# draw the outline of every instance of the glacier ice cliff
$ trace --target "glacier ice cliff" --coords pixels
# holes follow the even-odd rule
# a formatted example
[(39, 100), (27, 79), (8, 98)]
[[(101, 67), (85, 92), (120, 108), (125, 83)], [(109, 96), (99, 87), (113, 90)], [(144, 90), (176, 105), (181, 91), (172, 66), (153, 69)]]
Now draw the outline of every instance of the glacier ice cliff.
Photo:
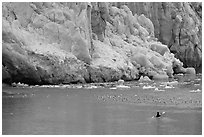
[(177, 73), (192, 74), (201, 67), (201, 30), (201, 12), (197, 3), (146, 3), (114, 3), (96, 2), (92, 3), (84, 2), (60, 2), (56, 3), (42, 2), (27, 2), (21, 3), (15, 2), (11, 3), (5, 2), (2, 5), (2, 77), (4, 83), (20, 82), (28, 84), (62, 84), (75, 83), (98, 82), (106, 82), (115, 81), (120, 79), (127, 80), (137, 80), (142, 76), (147, 76), (151, 79), (167, 79)]

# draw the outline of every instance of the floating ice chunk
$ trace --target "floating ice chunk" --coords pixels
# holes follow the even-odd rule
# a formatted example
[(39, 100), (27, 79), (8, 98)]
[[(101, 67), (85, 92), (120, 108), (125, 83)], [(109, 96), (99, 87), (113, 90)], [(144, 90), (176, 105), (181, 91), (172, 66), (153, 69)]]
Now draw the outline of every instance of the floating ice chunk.
[(112, 89), (117, 89), (117, 87), (111, 87), (113, 88), (109, 88)]
[(48, 85), (43, 85), (39, 87), (43, 87), (48, 88), (50, 86)]
[(56, 86), (54, 85), (43, 85), (39, 87), (48, 88), (54, 88)]
[(195, 90), (188, 91), (192, 93), (201, 92), (201, 90), (199, 89)]
[(90, 86), (93, 88), (99, 88), (96, 86)]
[(191, 84), (191, 82), (183, 82), (180, 84), (186, 85)]
[(155, 91), (166, 91), (164, 90), (160, 90), (162, 89), (155, 88)]
[(170, 86), (173, 85), (178, 85), (178, 81), (173, 81), (171, 82), (167, 82), (166, 84)]
[(120, 88), (118, 89), (125, 88), (131, 88), (129, 86), (121, 85), (117, 85), (116, 87), (112, 87), (109, 89), (117, 89)]
[(94, 89), (99, 87), (93, 85), (91, 86), (85, 88), (87, 89)]
[(75, 85), (77, 86), (73, 86), (73, 88), (82, 88), (82, 85)]
[(124, 80), (120, 79), (119, 78), (118, 83), (119, 85), (123, 85), (124, 84)]
[(194, 80), (199, 81), (202, 79), (198, 78)]
[(155, 86), (143, 86), (143, 89), (151, 89), (155, 88)]
[(56, 88), (62, 87), (59, 85), (54, 85), (55, 89)]
[(143, 76), (145, 77), (141, 76), (139, 80), (140, 82), (144, 82), (151, 81), (148, 76)]
[(128, 86), (122, 85), (118, 85), (115, 87), (120, 88), (131, 88)]
[(63, 89), (69, 87), (66, 85), (61, 85), (59, 88)]
[(167, 84), (164, 88), (170, 89), (171, 88), (175, 88), (172, 86), (167, 86)]
[(20, 83), (21, 82), (15, 83), (16, 82), (12, 83), (12, 86), (17, 87), (28, 87), (29, 85), (28, 84)]
[(199, 86), (201, 84), (194, 84), (194, 86)]

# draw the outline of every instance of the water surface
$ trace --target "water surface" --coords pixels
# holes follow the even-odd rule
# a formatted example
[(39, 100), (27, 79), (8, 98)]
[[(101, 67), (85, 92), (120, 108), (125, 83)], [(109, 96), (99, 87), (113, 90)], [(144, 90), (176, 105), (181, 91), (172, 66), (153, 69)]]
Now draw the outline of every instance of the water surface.
[[(20, 87), (3, 87), (2, 108), (2, 128), (3, 134), (86, 134), (104, 135), (109, 134), (111, 135), (116, 134), (168, 134), (202, 134), (202, 100), (201, 77), (185, 78), (182, 76), (184, 78), (178, 77), (179, 84), (172, 87), (174, 88), (165, 88), (165, 84), (160, 82), (151, 82), (147, 83), (143, 82), (128, 82), (124, 84), (131, 87), (129, 88), (110, 88), (110, 86), (98, 86), (91, 89), (92, 83), (81, 88), (81, 86), (66, 88)], [(166, 112), (163, 118), (152, 118), (156, 113), (157, 111)], [(145, 86), (151, 86), (155, 88), (146, 89), (142, 88)], [(162, 91), (155, 90), (156, 87)], [(193, 91), (197, 91), (197, 88), (199, 92), (190, 92)]]

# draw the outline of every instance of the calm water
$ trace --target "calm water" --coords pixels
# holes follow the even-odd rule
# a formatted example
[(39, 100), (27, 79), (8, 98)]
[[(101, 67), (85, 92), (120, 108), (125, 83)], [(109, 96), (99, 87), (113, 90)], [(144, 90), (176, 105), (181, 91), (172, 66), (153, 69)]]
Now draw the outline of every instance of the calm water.
[[(3, 134), (98, 134), (96, 135), (103, 134), (202, 134), (202, 107), (195, 107), (191, 108), (187, 107), (183, 108), (179, 107), (172, 107), (165, 105), (156, 105), (158, 104), (146, 105), (139, 104), (135, 101), (138, 96), (146, 95), (145, 99), (148, 100), (148, 95), (156, 96), (157, 94), (166, 97), (165, 95), (175, 94), (175, 98), (180, 94), (185, 94), (196, 98), (198, 94), (201, 99), (201, 92), (192, 93), (189, 91), (196, 89), (201, 89), (201, 77), (197, 78), (187, 78), (185, 81), (183, 78), (179, 79), (179, 85), (177, 85), (173, 88), (162, 92), (156, 92), (154, 89), (144, 90), (142, 84), (138, 82), (127, 83), (125, 84), (132, 87), (128, 89), (111, 89), (108, 87), (100, 87), (91, 89), (87, 88), (49, 88), (35, 87), (31, 88), (27, 87), (23, 88), (21, 87), (15, 88), (7, 87), (3, 88), (2, 109), (2, 128)], [(155, 111), (166, 112), (166, 115), (162, 118), (151, 118), (157, 112)], [(156, 85), (157, 88), (161, 82), (148, 84), (149, 85)], [(188, 98), (182, 98), (184, 99), (188, 100)]]

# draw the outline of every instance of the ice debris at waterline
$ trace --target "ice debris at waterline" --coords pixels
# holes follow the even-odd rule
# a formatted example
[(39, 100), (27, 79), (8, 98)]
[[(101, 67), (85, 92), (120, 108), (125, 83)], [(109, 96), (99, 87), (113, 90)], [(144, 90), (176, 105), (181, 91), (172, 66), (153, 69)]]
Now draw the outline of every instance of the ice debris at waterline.
[(167, 85), (169, 86), (178, 85), (178, 81), (172, 81), (170, 82), (166, 82), (166, 86)]
[(143, 89), (152, 89), (157, 87), (149, 85), (147, 86), (143, 86)]
[(130, 86), (122, 85), (117, 85), (117, 86), (109, 88), (110, 89), (125, 89), (132, 88)]
[(11, 84), (13, 87), (28, 87), (30, 85), (26, 84), (20, 82), (16, 83), (15, 82)]
[(197, 89), (196, 90), (192, 90), (188, 92), (194, 93), (201, 92), (203, 90)]
[(119, 81), (118, 79), (118, 84), (121, 85), (123, 85), (125, 81), (121, 79)]
[(155, 88), (155, 91), (166, 91), (158, 88)]
[(148, 78), (150, 77), (145, 76), (141, 76), (139, 80), (141, 82), (145, 82), (152, 81)]
[(100, 88), (97, 86), (92, 85), (90, 86), (85, 87), (85, 89), (91, 89)]
[(170, 89), (175, 87), (172, 86), (167, 86), (167, 85), (163, 88)]
[(112, 89), (118, 89), (131, 88), (128, 86), (124, 85), (124, 83), (125, 81), (121, 79), (119, 81), (118, 79), (117, 85), (114, 87), (109, 88)]

